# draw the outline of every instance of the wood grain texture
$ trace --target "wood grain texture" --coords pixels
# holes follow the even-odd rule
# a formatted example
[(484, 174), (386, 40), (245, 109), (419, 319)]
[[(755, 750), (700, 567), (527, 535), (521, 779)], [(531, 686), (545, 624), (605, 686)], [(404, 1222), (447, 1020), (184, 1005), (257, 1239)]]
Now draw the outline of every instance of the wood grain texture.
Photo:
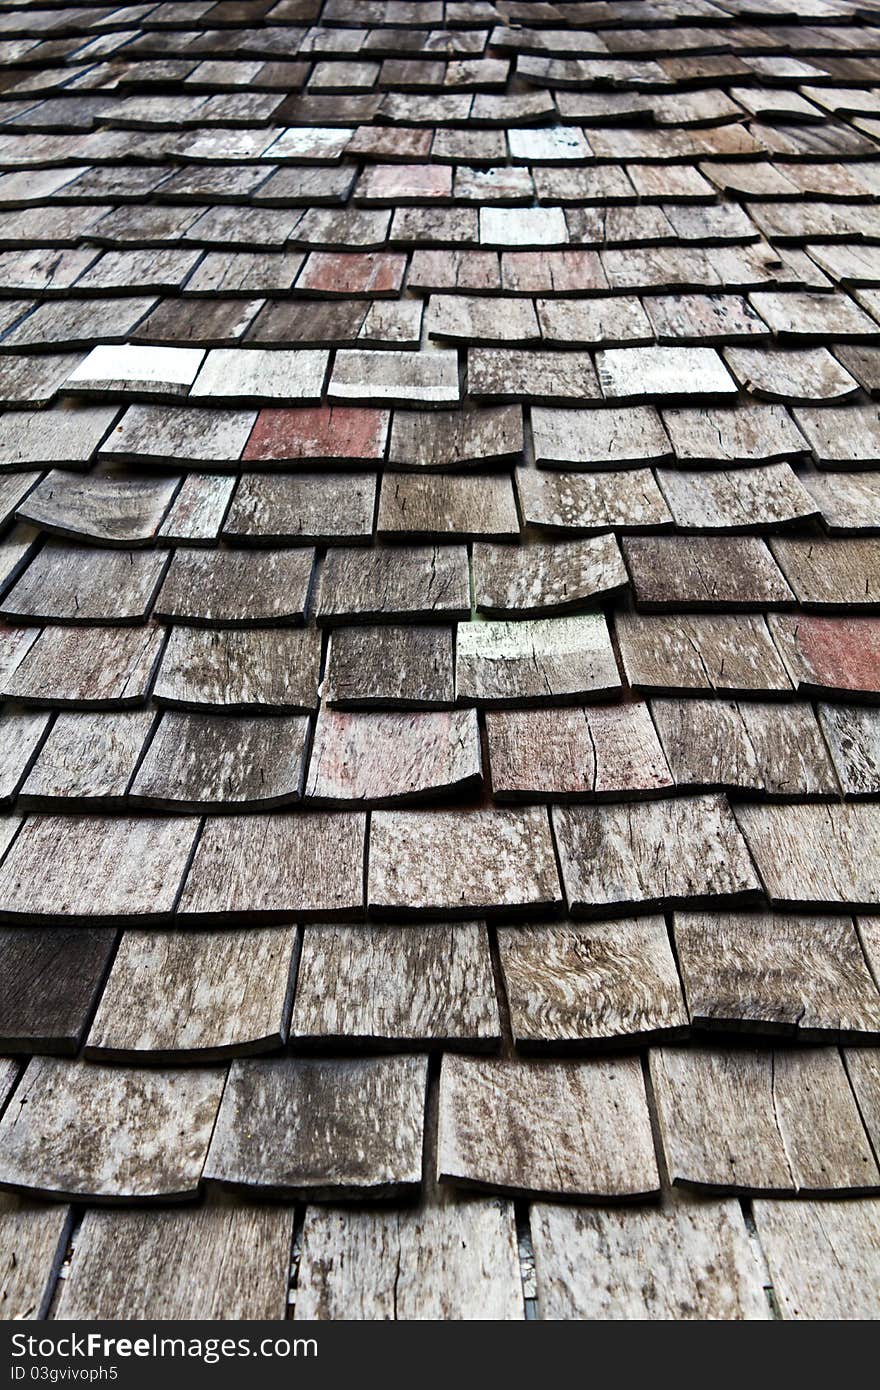
[(880, 1062), (877, 1048), (850, 1048), (844, 1050), (843, 1055), (847, 1073), (858, 1104), (860, 1114), (875, 1154), (880, 1146)]
[(440, 1182), (511, 1192), (551, 1196), (631, 1198), (655, 1193), (660, 1186), (641, 1069), (637, 1058), (593, 1058), (581, 1061), (553, 1061), (464, 1057), (446, 1054), (441, 1070), (437, 1171)]
[(759, 615), (691, 615), (687, 614), (644, 616), (622, 611), (614, 616), (624, 673), (636, 690), (676, 693), (711, 689), (722, 695), (748, 694), (753, 691), (769, 694), (791, 693), (792, 683), (773, 642), (765, 620)]
[(764, 531), (815, 517), (818, 511), (818, 503), (786, 462), (728, 469), (658, 469), (656, 476), (672, 512), (677, 528), (696, 531)]
[(158, 704), (187, 709), (223, 710), (231, 714), (272, 710), (313, 710), (319, 701), (317, 691), (321, 657), (321, 636), (311, 628), (300, 631), (263, 629), (211, 631), (185, 627), (172, 628), (156, 679), (155, 697)]
[(297, 801), (301, 792), (309, 720), (305, 715), (247, 717), (165, 711), (131, 785), (131, 804), (173, 810), (230, 809), (263, 809)]
[(768, 460), (805, 454), (807, 446), (805, 439), (783, 406), (756, 402), (741, 402), (732, 407), (664, 409), (663, 419), (678, 459), (691, 464), (708, 464), (720, 462), (742, 463), (747, 461)]
[(111, 929), (88, 929), (78, 925), (68, 928), (0, 928), (0, 971), (5, 983), (0, 1005), (0, 1050), (19, 1052), (75, 1053), (82, 1041), (115, 945), (117, 933)]
[(880, 1274), (880, 1199), (874, 1198), (850, 1202), (812, 1200), (778, 1201), (759, 1199), (752, 1204), (756, 1228), (768, 1263), (775, 1298), (783, 1319), (833, 1321), (871, 1319), (877, 1318), (877, 1285)]
[[(160, 628), (149, 625), (145, 627), (120, 627), (80, 630), (58, 626), (43, 628), (37, 640), (30, 645), (10, 676), (4, 679), (2, 693), (23, 703), (47, 706), (73, 705), (83, 709), (121, 708), (144, 704), (163, 643), (163, 634)], [(27, 629), (29, 639), (35, 630)]]
[(167, 558), (160, 553), (143, 550), (99, 549), (49, 539), (0, 603), (0, 612), (4, 616), (32, 621), (114, 624), (143, 622), (149, 614), (165, 570)]
[(486, 725), (493, 794), (496, 800), (634, 797), (656, 794), (674, 785), (646, 703), (629, 703), (568, 708), (513, 709), (486, 712)]
[(39, 711), (22, 710), (6, 707), (0, 715), (0, 806), (11, 805), (33, 762), (49, 723), (50, 714)]
[(557, 472), (517, 467), (514, 477), (523, 518), (527, 524), (554, 532), (599, 532), (608, 530), (647, 531), (671, 527), (672, 515), (651, 471), (647, 468), (622, 471), (598, 471), (587, 473)]
[(554, 806), (552, 819), (570, 913), (596, 915), (603, 909), (621, 913), (636, 903), (677, 904), (695, 900), (750, 901), (757, 896), (761, 888), (728, 803), (723, 796), (700, 796), (625, 805), (595, 806)]
[(368, 909), (378, 915), (412, 913), (471, 916), (486, 911), (528, 908), (554, 911), (561, 899), (547, 812), (539, 807), (520, 810), (414, 811), (376, 811), (371, 820), (368, 880)]
[(739, 805), (736, 816), (771, 902), (777, 906), (872, 907), (880, 902), (880, 888), (875, 871), (880, 847), (880, 812), (874, 803), (814, 805)]
[(30, 1061), (14, 1098), (0, 1122), (0, 1186), (50, 1196), (103, 1202), (182, 1199), (195, 1196), (224, 1085), (224, 1069), (136, 1070), (49, 1058), (35, 1058)]
[(687, 1030), (688, 1018), (665, 924), (660, 916), (623, 921), (498, 928), (498, 942), (514, 1040), (521, 1051), (576, 1049), (605, 1043), (679, 1036)]
[(767, 617), (770, 631), (793, 684), (800, 693), (846, 698), (866, 699), (876, 702), (880, 693), (880, 620), (870, 616), (822, 616), (800, 612), (796, 614), (773, 613)]
[(296, 1320), (494, 1320), (520, 1320), (524, 1315), (513, 1206), (509, 1201), (477, 1198), (446, 1200), (412, 1209), (377, 1210), (310, 1206), (305, 1215), (295, 1312)]
[(880, 478), (874, 473), (823, 473), (816, 470), (803, 475), (804, 486), (815, 500), (829, 534), (876, 533), (880, 528)]
[(635, 604), (640, 611), (732, 611), (791, 606), (795, 599), (764, 542), (756, 537), (704, 536), (625, 537), (623, 547), (633, 586)]
[(198, 827), (193, 819), (30, 815), (0, 868), (0, 918), (19, 924), (62, 923), (69, 918), (82, 918), (91, 925), (165, 919), (173, 910)]
[(693, 1025), (702, 1028), (794, 1035), (803, 1040), (829, 1040), (838, 1035), (875, 1037), (880, 1029), (880, 997), (850, 917), (813, 917), (765, 913), (676, 913), (674, 924), (676, 953)]
[(94, 1060), (141, 1062), (202, 1060), (276, 1050), (285, 1040), (291, 990), (290, 975), (296, 940), (293, 928), (283, 926), (222, 931), (128, 930), (123, 935), (87, 1039), (84, 1055)]
[(304, 936), (291, 1024), (291, 1041), (297, 1045), (388, 1046), (438, 1044), (485, 1048), (497, 1042), (501, 1031), (486, 928), (474, 922), (454, 925), (307, 926)]
[(303, 622), (314, 556), (314, 552), (306, 548), (274, 551), (180, 550), (175, 554), (156, 601), (155, 616), (198, 625), (234, 627)]
[(70, 1210), (64, 1206), (40, 1204), (4, 1193), (0, 1198), (0, 1316), (5, 1321), (45, 1318), (53, 1290), (55, 1277), (64, 1257), (72, 1221)]
[(674, 1185), (734, 1193), (868, 1191), (880, 1186), (880, 1177), (838, 1050), (811, 1048), (787, 1051), (769, 1048), (726, 1049), (692, 1046), (686, 1049), (657, 1048), (650, 1055), (651, 1074), (669, 1175)]
[(330, 915), (360, 911), (363, 903), (363, 868), (365, 815), (338, 811), (333, 813), (249, 815), (207, 817), (177, 911), (184, 922), (197, 922), (218, 916), (228, 919), (267, 914), (280, 921), (298, 915)]
[(188, 473), (159, 529), (158, 536), (165, 544), (209, 545), (217, 539), (235, 486), (235, 479), (220, 475)]
[(446, 711), (353, 713), (323, 707), (317, 720), (305, 789), (306, 798), (320, 803), (346, 805), (357, 803), (377, 806), (397, 802), (414, 802), (446, 794), (464, 794), (478, 789), (482, 779), (480, 739), (476, 710)]
[(595, 699), (615, 693), (620, 689), (620, 679), (606, 621), (600, 612), (574, 616), (514, 621), (460, 623), (457, 628), (456, 667), (456, 695), (460, 702), (477, 702), (486, 706), (535, 702), (544, 703), (588, 695)]
[(428, 1059), (412, 1056), (384, 1058), (286, 1059), (232, 1062), (205, 1169), (205, 1177), (222, 1186), (290, 1196), (335, 1197), (353, 1196), (388, 1197), (405, 1193), (420, 1183)]
[(422, 709), (447, 706), (454, 702), (453, 630), (449, 627), (413, 626), (349, 627), (335, 630), (328, 646), (326, 674), (322, 697), (328, 704), (347, 709), (386, 707), (404, 709)]
[(773, 797), (838, 795), (838, 786), (827, 748), (810, 704), (691, 699), (655, 699), (650, 703), (664, 752), (678, 787), (695, 789), (712, 788), (742, 790)]
[(610, 407), (603, 409), (573, 410), (536, 406), (531, 410), (536, 463), (546, 467), (583, 467), (587, 469), (611, 468), (665, 460), (671, 456), (670, 443), (658, 413), (652, 406)]
[(436, 411), (426, 412), (398, 410), (394, 413), (389, 450), (389, 464), (402, 469), (451, 469), (464, 465), (514, 461), (523, 449), (522, 408), (514, 405), (471, 411)]
[(606, 599), (621, 592), (629, 584), (628, 575), (616, 540), (610, 534), (572, 541), (538, 542), (523, 546), (474, 543), (473, 552), (475, 600), (477, 609), (488, 616), (538, 616), (577, 608), (591, 600)]
[(539, 1316), (545, 1320), (766, 1320), (772, 1315), (738, 1203), (732, 1199), (712, 1200), (668, 1195), (660, 1207), (588, 1208), (536, 1203), (530, 1213), (537, 1274)]
[(876, 611), (880, 606), (880, 538), (812, 539), (776, 537), (769, 542), (776, 560), (800, 603), (806, 608), (824, 611), (839, 609), (847, 612)]
[(105, 1320), (115, 1318), (122, 1307), (133, 1320), (273, 1320), (285, 1317), (293, 1216), (291, 1208), (273, 1205), (256, 1206), (206, 1205), (195, 1208), (114, 1211), (88, 1210), (78, 1231), (74, 1255), (54, 1317), (61, 1321)]
[(316, 604), (316, 619), (320, 626), (342, 622), (445, 621), (470, 616), (470, 585), (466, 547), (445, 545), (426, 547), (330, 547), (320, 568)]
[(486, 539), (509, 540), (519, 538), (519, 523), (510, 474), (397, 474), (387, 473), (381, 483), (377, 521), (377, 536), (382, 537), (443, 538), (449, 540), (479, 536)]
[(223, 527), (224, 536), (236, 543), (275, 544), (331, 543), (340, 541), (363, 542), (371, 536), (375, 506), (376, 475), (372, 473), (304, 474), (244, 474), (240, 480)]
[(155, 713), (151, 709), (91, 712), (60, 712), (21, 790), (19, 805), (23, 807), (102, 809), (123, 805), (141, 751), (155, 724)]

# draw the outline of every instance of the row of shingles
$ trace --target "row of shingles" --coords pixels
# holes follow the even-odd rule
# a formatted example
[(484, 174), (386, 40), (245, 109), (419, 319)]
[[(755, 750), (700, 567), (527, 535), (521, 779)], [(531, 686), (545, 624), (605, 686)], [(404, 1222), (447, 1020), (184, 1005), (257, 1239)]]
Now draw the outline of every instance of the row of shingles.
[[(862, 1050), (704, 1047), (651, 1049), (648, 1060), (662, 1148), (655, 1148), (642, 1068), (636, 1055), (533, 1061), (446, 1053), (440, 1073), (436, 1176), (443, 1184), (560, 1198), (622, 1199), (657, 1195), (662, 1187), (657, 1157), (662, 1154), (674, 1185), (701, 1191), (767, 1194), (871, 1193), (880, 1183), (869, 1137), (876, 1129), (877, 1076), (873, 1053)], [(427, 1059), (408, 1054), (391, 1057), (238, 1060), (226, 1067), (143, 1070), (45, 1058), (33, 1059), (13, 1092), (0, 1127), (4, 1142), (0, 1181), (15, 1190), (76, 1200), (136, 1202), (195, 1196), (203, 1183), (268, 1195), (393, 1197), (421, 1186)], [(96, 1115), (111, 1116), (110, 1132), (85, 1145)], [(182, 1143), (177, 1108), (185, 1100), (190, 1124)], [(271, 1141), (282, 1127), (289, 1137), (283, 1150)]]
[[(14, 1054), (82, 1054), (93, 1061), (172, 1064), (276, 1052), (287, 1044), (295, 1051), (498, 1050), (501, 1028), (486, 928), (482, 924), (358, 925), (308, 925), (300, 940), (291, 926), (215, 930), (128, 930), (118, 944), (114, 929), (8, 928), (0, 940), (10, 991), (2, 1011), (0, 1050)], [(521, 1053), (571, 1054), (716, 1032), (820, 1042), (875, 1042), (880, 1032), (877, 919), (819, 916), (746, 912), (677, 912), (669, 935), (661, 917), (497, 927), (500, 978), (514, 1042)]]

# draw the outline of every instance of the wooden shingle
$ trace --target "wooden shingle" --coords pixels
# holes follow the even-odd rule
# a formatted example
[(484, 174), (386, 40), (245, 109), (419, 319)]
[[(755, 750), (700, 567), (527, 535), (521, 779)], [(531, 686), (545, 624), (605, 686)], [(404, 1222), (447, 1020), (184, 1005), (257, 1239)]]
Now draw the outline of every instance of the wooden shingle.
[(880, 1233), (880, 1199), (874, 1198), (851, 1202), (809, 1199), (784, 1202), (760, 1199), (752, 1204), (759, 1238), (767, 1260), (781, 1317), (788, 1320), (824, 1319), (832, 1321), (875, 1317)]
[(223, 536), (236, 544), (282, 545), (368, 540), (372, 532), (376, 485), (375, 474), (358, 472), (341, 474), (246, 474), (240, 480), (223, 526)]
[(520, 529), (510, 474), (476, 475), (475, 474), (385, 474), (381, 485), (377, 521), (377, 535), (384, 538), (445, 539), (466, 539), (472, 535), (488, 539), (517, 540)]
[(713, 787), (738, 790), (775, 797), (802, 796), (837, 796), (838, 788), (825, 743), (811, 706), (807, 703), (784, 703), (690, 698), (651, 701), (651, 710), (669, 766), (679, 788), (699, 789)]
[(701, 531), (774, 531), (790, 523), (811, 519), (817, 515), (817, 502), (788, 464), (781, 462), (753, 467), (739, 467), (728, 469), (657, 469), (656, 477), (679, 529)]
[(237, 809), (265, 809), (299, 799), (304, 773), (304, 758), (309, 722), (305, 716), (246, 717), (170, 712), (164, 713), (134, 778), (130, 792), (132, 803), (160, 809), (200, 810), (226, 806)]
[(238, 931), (167, 931), (129, 930), (124, 933), (85, 1045), (85, 1056), (94, 1060), (171, 1063), (276, 1050), (285, 1040), (290, 999), (290, 972), (296, 932), (290, 927), (251, 927)]
[(501, 622), (459, 623), (457, 631), (456, 670), (456, 693), (459, 701), (491, 705), (553, 702), (583, 695), (597, 700), (620, 690), (620, 680), (606, 621), (602, 614), (590, 613), (576, 616)]
[(254, 410), (206, 409), (183, 405), (163, 405), (143, 404), (130, 407), (101, 446), (101, 457), (117, 462), (148, 463), (165, 466), (182, 465), (188, 468), (235, 469), (256, 418)]
[(522, 909), (553, 911), (560, 905), (561, 898), (547, 812), (538, 807), (519, 810), (484, 809), (461, 811), (376, 811), (371, 820), (367, 907), (376, 915), (430, 914), (436, 917), (481, 915), (486, 911)]
[[(535, 1203), (530, 1213), (536, 1263), (539, 1317), (551, 1320), (685, 1320), (695, 1319), (764, 1320), (772, 1316), (738, 1203), (734, 1200), (708, 1201), (677, 1196), (665, 1198), (663, 1207), (590, 1208)], [(651, 1272), (645, 1270), (646, 1252), (650, 1252)]]
[(120, 627), (79, 630), (69, 627), (51, 626), (43, 628), (37, 641), (33, 642), (34, 629), (25, 630), (29, 643), (23, 655), (19, 647), (15, 668), (3, 681), (2, 693), (24, 703), (51, 707), (71, 705), (84, 709), (120, 708), (144, 704), (163, 645), (162, 629), (152, 626)]
[(165, 571), (168, 558), (160, 552), (113, 549), (102, 550), (50, 540), (40, 550), (0, 602), (0, 615), (28, 621), (115, 624), (143, 622), (148, 616)]
[(552, 531), (602, 532), (612, 528), (630, 531), (649, 531), (672, 526), (672, 515), (651, 471), (647, 469), (575, 473), (519, 468), (515, 472), (516, 489), (525, 523)]
[(365, 408), (329, 407), (304, 407), (277, 410), (267, 409), (260, 411), (243, 453), (244, 462), (301, 464), (323, 462), (370, 463), (381, 459), (384, 454), (389, 422), (389, 412)]
[(778, 906), (872, 907), (880, 901), (880, 891), (874, 867), (880, 847), (880, 816), (876, 805), (863, 803), (809, 805), (741, 805), (736, 815), (771, 902)]
[(366, 626), (336, 629), (330, 640), (327, 656), (327, 672), (323, 687), (323, 698), (328, 704), (351, 709), (384, 707), (406, 709), (423, 709), (448, 706), (454, 702), (453, 632), (451, 628), (440, 626), (387, 626)]
[(851, 798), (880, 794), (880, 708), (842, 704), (818, 704), (817, 711), (819, 720), (844, 797)]
[(593, 1058), (581, 1061), (556, 1061), (462, 1057), (446, 1054), (441, 1070), (437, 1171), (441, 1182), (506, 1192), (565, 1197), (630, 1198), (654, 1194), (660, 1188), (641, 1067), (635, 1058)]
[(226, 1071), (218, 1068), (177, 1070), (130, 1069), (44, 1057), (32, 1058), (0, 1125), (0, 1185), (18, 1191), (99, 1202), (175, 1200), (196, 1196), (223, 1089)]
[(315, 552), (305, 549), (255, 551), (219, 550), (207, 551), (180, 550), (174, 556), (156, 601), (155, 612), (157, 617), (198, 625), (235, 627), (240, 626), (264, 626), (279, 623), (301, 623), (304, 617)]
[(235, 478), (215, 474), (188, 473), (159, 530), (160, 541), (165, 544), (208, 545), (217, 540), (235, 485)]
[(121, 1306), (137, 1319), (281, 1319), (284, 1315), (294, 1212), (288, 1207), (269, 1205), (259, 1207), (206, 1205), (150, 1211), (87, 1211), (77, 1234), (76, 1254), (62, 1288), (57, 1317), (66, 1320), (101, 1320), (115, 1317)]
[(512, 1202), (491, 1199), (452, 1199), (428, 1206), (388, 1209), (308, 1206), (303, 1227), (296, 1304), (296, 1319), (344, 1320), (518, 1320), (523, 1316), (522, 1289)]
[(3, 1194), (0, 1199), (0, 1300), (5, 1320), (45, 1318), (54, 1291), (56, 1278), (66, 1253), (72, 1222), (70, 1208), (61, 1205), (37, 1203), (21, 1197)]
[(90, 925), (165, 918), (172, 912), (188, 863), (198, 824), (193, 819), (173, 818), (32, 815), (28, 818), (0, 868), (0, 917), (14, 924), (62, 924), (69, 918), (82, 918)]
[(826, 539), (821, 540), (778, 537), (769, 542), (776, 561), (800, 603), (807, 609), (833, 610), (838, 609), (848, 612), (875, 611), (880, 607), (880, 540), (869, 538)]
[(11, 805), (34, 761), (51, 717), (49, 713), (11, 708), (7, 707), (0, 716), (0, 806)]
[(614, 619), (624, 672), (633, 688), (644, 691), (671, 693), (713, 689), (718, 695), (746, 695), (753, 691), (769, 694), (791, 693), (792, 683), (773, 642), (765, 620), (759, 615), (703, 615), (647, 616), (619, 612)]
[(674, 924), (676, 954), (694, 1027), (798, 1036), (801, 1040), (832, 1040), (836, 1035), (874, 1037), (880, 1030), (880, 997), (850, 918), (760, 913), (676, 913)]
[(235, 712), (278, 710), (310, 710), (316, 708), (321, 655), (321, 636), (313, 629), (202, 629), (176, 626), (171, 630), (156, 679), (155, 696), (158, 704), (184, 709)]
[(488, 711), (485, 717), (493, 795), (496, 800), (518, 800), (650, 796), (674, 785), (646, 703), (622, 703), (595, 706)]
[(498, 942), (513, 1035), (518, 1049), (531, 1052), (587, 1049), (594, 1045), (679, 1036), (687, 1030), (688, 1018), (666, 928), (661, 916), (612, 922), (498, 928)]
[(729, 1049), (691, 1046), (685, 1049), (659, 1048), (650, 1053), (651, 1076), (658, 1107), (660, 1130), (671, 1182), (684, 1187), (734, 1193), (861, 1192), (880, 1187), (880, 1175), (837, 1049), (811, 1048), (790, 1051), (769, 1048)]
[(725, 464), (774, 460), (806, 454), (807, 442), (782, 405), (761, 403), (741, 403), (732, 407), (664, 409), (663, 419), (677, 458), (690, 464)]
[(427, 1060), (413, 1055), (383, 1058), (289, 1059), (232, 1062), (205, 1168), (205, 1177), (222, 1186), (279, 1195), (341, 1198), (347, 1196), (388, 1197), (406, 1193), (421, 1182)]
[(769, 614), (768, 621), (770, 632), (793, 684), (800, 692), (876, 699), (880, 692), (880, 621), (873, 617), (828, 617), (803, 613), (791, 614)]
[(594, 468), (617, 467), (663, 461), (671, 457), (671, 446), (659, 415), (653, 406), (609, 407), (602, 409), (555, 409), (537, 406), (531, 411), (535, 458), (538, 465)]
[(58, 809), (82, 808), (96, 810), (122, 805), (141, 753), (155, 723), (155, 714), (150, 709), (94, 712), (61, 712), (57, 717), (21, 790), (20, 805), (50, 808), (59, 803)]
[(367, 549), (352, 547), (330, 547), (319, 570), (316, 604), (316, 622), (331, 625), (341, 622), (413, 621), (446, 620), (469, 617), (470, 611), (470, 587), (467, 550), (462, 546), (387, 547), (378, 546)]
[(617, 543), (612, 535), (566, 542), (536, 542), (525, 547), (475, 542), (473, 550), (475, 600), (477, 609), (488, 616), (539, 616), (582, 606), (589, 600), (606, 599), (621, 592), (628, 585), (628, 575)]
[(437, 1045), (484, 1049), (498, 1044), (500, 1025), (486, 926), (477, 923), (427, 925), (307, 926), (304, 936), (291, 1023), (291, 1041), (295, 1046), (393, 1047)]
[(682, 610), (734, 611), (793, 605), (794, 597), (765, 543), (757, 537), (700, 536), (626, 537), (623, 541), (623, 550), (632, 581), (636, 606), (644, 612)]
[(78, 1051), (116, 942), (116, 934), (112, 929), (73, 927), (64, 929), (11, 927), (0, 930), (0, 965), (6, 985), (0, 1005), (0, 1047), (4, 1051), (72, 1053)]
[(569, 911), (576, 914), (598, 915), (602, 909), (621, 913), (633, 905), (654, 902), (670, 905), (704, 901), (747, 902), (758, 896), (760, 886), (743, 839), (724, 796), (696, 796), (626, 805), (594, 806), (554, 806), (552, 816)]
[(311, 801), (332, 805), (377, 805), (424, 800), (436, 796), (462, 794), (478, 790), (482, 777), (479, 727), (475, 710), (403, 712), (393, 711), (355, 713), (323, 707), (317, 720), (304, 794)]
[(110, 471), (95, 470), (86, 475), (53, 469), (18, 506), (17, 515), (34, 523), (50, 533), (84, 539), (106, 545), (149, 544), (155, 537), (178, 486), (177, 477), (155, 477)]
[[(301, 915), (330, 916), (360, 911), (363, 900), (363, 861), (365, 818), (361, 813), (329, 813), (214, 816), (206, 819), (177, 910), (181, 920), (201, 923), (213, 917), (236, 918), (270, 914), (277, 922)], [(0, 869), (0, 890), (4, 878)]]
[(389, 463), (397, 469), (455, 469), (464, 466), (517, 461), (524, 447), (522, 413), (519, 406), (501, 406), (482, 410), (425, 412), (397, 410), (394, 414), (389, 451)]

